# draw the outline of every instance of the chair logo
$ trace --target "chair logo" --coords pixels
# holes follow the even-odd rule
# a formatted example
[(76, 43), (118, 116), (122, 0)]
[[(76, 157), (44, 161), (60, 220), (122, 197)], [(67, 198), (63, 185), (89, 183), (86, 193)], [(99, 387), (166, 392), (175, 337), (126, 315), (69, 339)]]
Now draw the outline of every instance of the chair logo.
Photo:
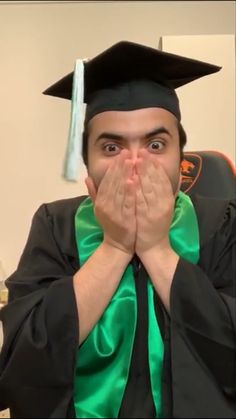
[(181, 172), (183, 173), (190, 174), (193, 169), (194, 169), (195, 165), (191, 162), (185, 159), (181, 163)]
[(189, 156), (186, 152), (184, 160), (182, 160), (181, 165), (181, 174), (182, 176), (181, 189), (184, 193), (190, 190), (198, 178), (201, 170), (201, 157), (196, 154), (189, 154)]

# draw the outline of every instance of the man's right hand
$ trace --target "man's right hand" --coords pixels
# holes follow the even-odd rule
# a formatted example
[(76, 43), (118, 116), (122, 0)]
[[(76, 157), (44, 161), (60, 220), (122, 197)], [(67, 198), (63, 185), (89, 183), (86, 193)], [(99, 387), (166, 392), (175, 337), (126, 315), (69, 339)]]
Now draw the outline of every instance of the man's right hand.
[(127, 150), (122, 150), (119, 156), (115, 157), (106, 172), (101, 182), (97, 192), (91, 176), (85, 180), (89, 194), (94, 204), (94, 213), (104, 233), (104, 242), (123, 251), (132, 257), (135, 251), (136, 229), (135, 204), (135, 185), (132, 179), (133, 171), (133, 163), (131, 159), (131, 153)]

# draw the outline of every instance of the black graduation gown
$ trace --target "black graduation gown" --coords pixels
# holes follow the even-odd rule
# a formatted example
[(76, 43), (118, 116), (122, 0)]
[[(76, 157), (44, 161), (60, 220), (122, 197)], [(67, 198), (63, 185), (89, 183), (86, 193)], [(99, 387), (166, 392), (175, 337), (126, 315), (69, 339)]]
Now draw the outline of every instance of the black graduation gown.
[[(6, 282), (9, 292), (9, 303), (0, 313), (4, 328), (5, 339), (0, 358), (0, 409), (10, 407), (12, 418), (58, 418), (75, 417), (73, 405), (73, 387), (75, 360), (78, 347), (79, 326), (72, 277), (79, 267), (74, 230), (74, 214), (84, 196), (55, 202), (41, 206), (34, 216), (28, 240), (17, 269)], [(165, 417), (187, 418), (232, 418), (236, 416), (236, 293), (235, 289), (236, 239), (236, 203), (195, 197), (193, 201), (198, 216), (200, 233), (200, 260), (197, 266), (180, 259), (175, 273), (171, 290), (171, 314), (170, 318), (156, 295), (156, 313), (165, 345), (163, 376), (163, 408)], [(119, 416), (124, 417), (154, 417), (153, 399), (151, 395), (147, 356), (147, 320), (146, 275), (144, 267), (139, 268), (135, 257), (133, 263), (136, 281), (138, 308), (138, 322), (129, 377)]]

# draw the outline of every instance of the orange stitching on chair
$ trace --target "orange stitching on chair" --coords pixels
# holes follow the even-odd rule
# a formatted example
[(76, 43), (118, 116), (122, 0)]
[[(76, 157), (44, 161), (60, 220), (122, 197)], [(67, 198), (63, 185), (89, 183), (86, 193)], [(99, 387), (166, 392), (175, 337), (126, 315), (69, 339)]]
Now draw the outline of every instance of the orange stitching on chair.
[(223, 153), (218, 151), (212, 150), (203, 150), (203, 152), (210, 153), (214, 153), (220, 156), (226, 161), (228, 165), (231, 169), (235, 177), (236, 175), (236, 168), (233, 163), (231, 159)]

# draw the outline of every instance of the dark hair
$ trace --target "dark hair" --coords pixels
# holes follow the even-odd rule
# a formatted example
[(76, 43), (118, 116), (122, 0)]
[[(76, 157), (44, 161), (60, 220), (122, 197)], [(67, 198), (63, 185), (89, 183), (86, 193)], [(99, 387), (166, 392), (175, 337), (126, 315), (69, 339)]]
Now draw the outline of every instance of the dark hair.
[[(181, 123), (178, 121), (177, 125), (179, 136), (180, 156), (180, 161), (182, 161), (184, 157), (184, 153), (183, 151), (184, 147), (186, 144), (187, 140), (187, 136), (185, 131)], [(88, 168), (88, 138), (89, 136), (88, 131), (88, 127), (86, 126), (84, 131), (83, 134), (83, 140), (82, 153), (83, 161), (86, 167)]]
[(83, 161), (86, 167), (88, 168), (88, 131), (86, 126), (84, 132), (83, 130), (82, 145), (82, 155)]
[(179, 138), (180, 156), (180, 163), (184, 158), (184, 148), (187, 142), (187, 136), (185, 130), (179, 120), (178, 123), (178, 128)]

